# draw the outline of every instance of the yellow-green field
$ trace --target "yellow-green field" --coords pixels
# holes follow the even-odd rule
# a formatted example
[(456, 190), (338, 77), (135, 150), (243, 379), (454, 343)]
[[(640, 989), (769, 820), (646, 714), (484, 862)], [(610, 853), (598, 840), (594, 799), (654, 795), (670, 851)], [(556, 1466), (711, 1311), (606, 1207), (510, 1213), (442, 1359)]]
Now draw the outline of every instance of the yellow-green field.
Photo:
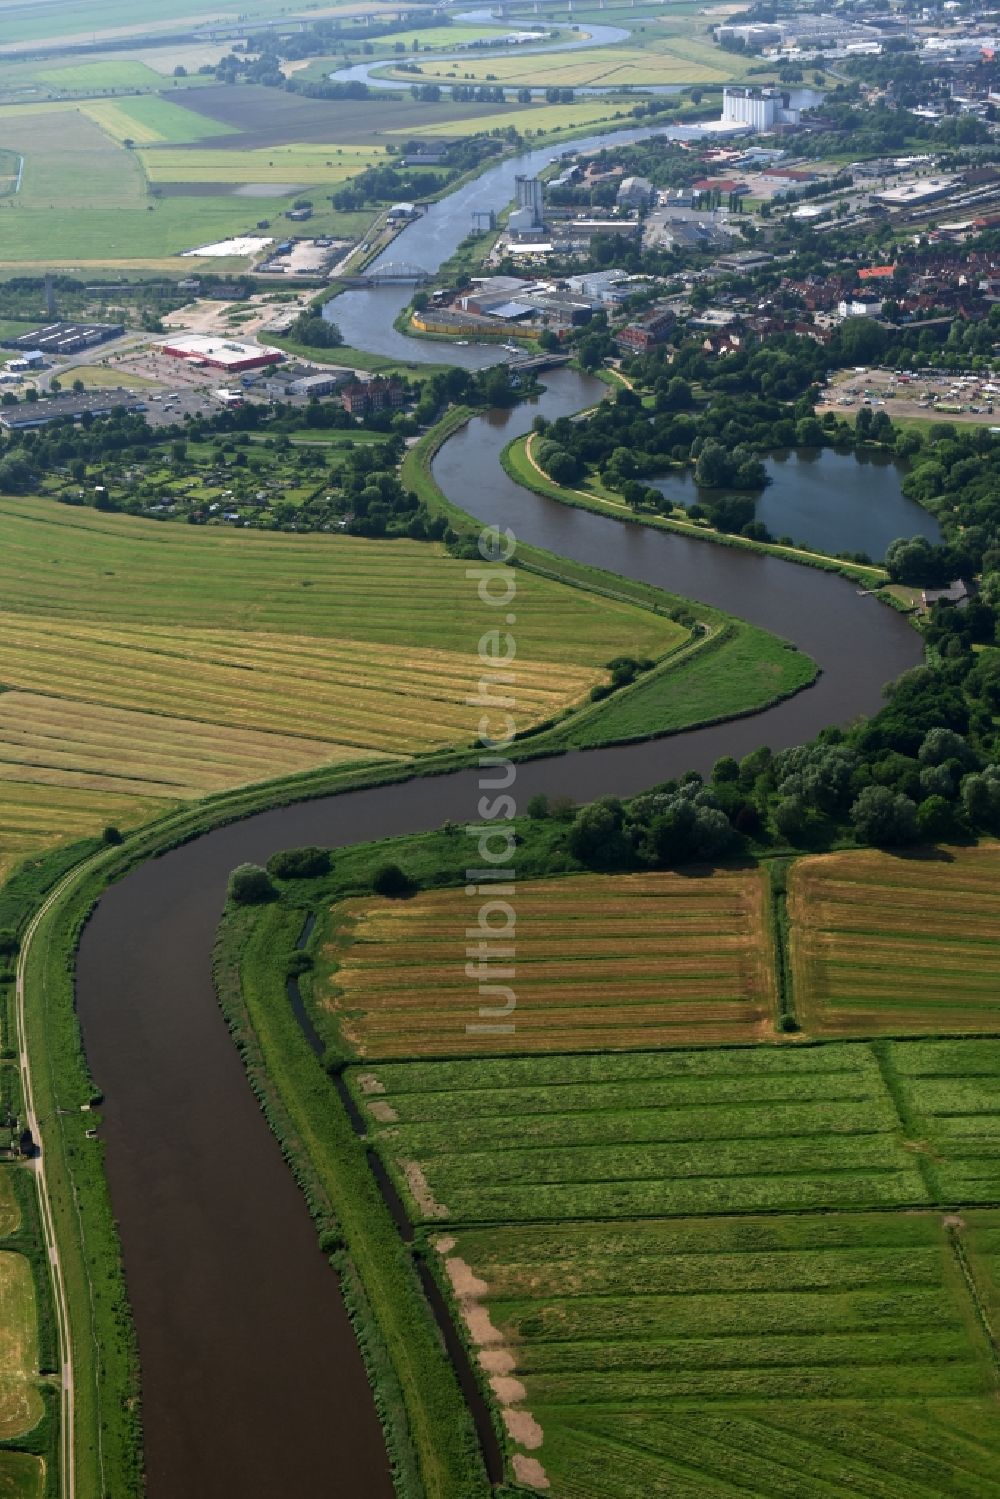
[[(473, 702), (481, 670), (477, 654), (483, 609), (465, 566), (436, 545), (317, 536), (289, 537), (183, 528), (62, 506), (49, 501), (2, 499), (0, 513), (4, 546), (0, 555), (0, 700), (0, 854), (8, 859), (112, 825), (132, 826), (185, 799), (322, 766), (403, 757), (476, 739), (481, 708)], [(683, 642), (683, 631), (667, 618), (519, 572), (517, 722), (524, 728), (586, 697), (591, 686), (608, 678), (603, 663), (624, 652), (662, 655)]]
[(20, 191), (0, 201), (0, 255), (5, 261), (55, 263), (68, 260), (71, 265), (161, 257), (247, 228), (247, 204), (233, 197), (151, 199), (139, 152), (125, 149), (95, 123), (81, 106), (58, 104), (16, 106), (3, 111), (4, 149), (23, 155), (25, 164)]
[[(0, 1238), (7, 1237), (18, 1228), (20, 1221), (20, 1211), (13, 1187), (11, 1169), (0, 1169)], [(2, 879), (2, 870), (0, 870), (0, 879)]]
[(168, 143), (174, 144), (189, 143), (231, 133), (226, 126), (194, 111), (153, 95), (145, 95), (140, 97), (120, 100), (96, 100), (79, 106), (87, 116), (118, 143), (130, 140), (137, 145)]
[(42, 1499), (45, 1489), (45, 1464), (43, 1460), (30, 1454), (16, 1451), (1, 1451), (0, 1456), (0, 1499)]
[(36, 1384), (38, 1369), (37, 1322), (31, 1264), (24, 1255), (3, 1251), (0, 1255), (0, 1439), (8, 1440), (22, 1434), (36, 1424), (44, 1411)]
[[(476, 912), (464, 889), (426, 891), (404, 902), (367, 897), (345, 902), (333, 912), (334, 937), (323, 954), (331, 969), (325, 1001), (349, 1046), (365, 1057), (446, 1054), (473, 1051), (564, 1051), (750, 1042), (772, 1039), (775, 999), (766, 878), (760, 870), (693, 875), (666, 873), (575, 877), (519, 883), (516, 902), (516, 976), (482, 980), (511, 985), (514, 995), (480, 996), (477, 978), (466, 975), (463, 934)], [(484, 1021), (493, 1029), (485, 1041)]]
[(342, 183), (376, 161), (384, 159), (384, 151), (374, 147), (306, 144), (290, 144), (250, 150), (175, 149), (164, 147), (139, 151), (143, 166), (151, 181), (207, 182), (317, 185)]
[[(578, 133), (587, 128), (613, 121), (616, 113), (620, 114), (623, 104), (621, 99), (602, 96), (594, 96), (587, 100), (563, 105), (536, 104), (480, 118), (476, 121), (476, 131), (489, 132), (512, 127), (522, 133), (550, 134), (558, 132)], [(419, 136), (455, 136), (455, 122), (433, 123), (433, 116), (429, 116), (431, 123), (420, 127)], [(385, 131), (388, 136), (410, 137), (415, 133), (412, 125), (406, 128)]]
[(641, 43), (636, 37), (620, 45), (545, 54), (511, 54), (498, 56), (490, 52), (474, 50), (454, 63), (423, 56), (418, 60), (425, 81), (452, 82), (471, 78), (484, 83), (487, 77), (508, 86), (560, 87), (635, 86), (662, 84), (720, 84), (744, 78), (748, 62), (719, 48), (704, 28), (707, 23), (702, 16), (700, 28), (692, 24), (693, 18), (663, 17), (647, 22)]
[(788, 885), (795, 1002), (800, 1023), (812, 1034), (829, 1035), (997, 1031), (1000, 1018), (1000, 844), (986, 844), (978, 847), (941, 850), (931, 857), (902, 857), (874, 851), (848, 852), (802, 859), (794, 864)]

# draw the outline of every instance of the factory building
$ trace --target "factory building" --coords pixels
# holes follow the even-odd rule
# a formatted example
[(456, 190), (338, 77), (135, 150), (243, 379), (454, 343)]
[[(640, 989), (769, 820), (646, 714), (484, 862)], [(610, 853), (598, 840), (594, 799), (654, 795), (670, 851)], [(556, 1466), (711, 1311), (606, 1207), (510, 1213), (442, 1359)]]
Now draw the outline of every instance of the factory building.
[(798, 124), (800, 111), (790, 107), (788, 94), (772, 89), (761, 89), (749, 87), (728, 87), (724, 89), (722, 121), (723, 126), (743, 125), (758, 133), (767, 133), (780, 124)]

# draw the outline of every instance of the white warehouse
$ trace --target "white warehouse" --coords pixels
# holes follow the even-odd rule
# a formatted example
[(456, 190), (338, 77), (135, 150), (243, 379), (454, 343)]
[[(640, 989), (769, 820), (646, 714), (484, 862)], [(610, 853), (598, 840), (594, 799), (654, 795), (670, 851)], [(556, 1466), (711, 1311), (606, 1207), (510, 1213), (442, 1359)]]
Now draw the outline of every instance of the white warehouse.
[(749, 87), (728, 87), (724, 90), (722, 125), (745, 125), (757, 132), (766, 133), (779, 124), (799, 124), (799, 110), (789, 107), (789, 95), (773, 89), (760, 89)]

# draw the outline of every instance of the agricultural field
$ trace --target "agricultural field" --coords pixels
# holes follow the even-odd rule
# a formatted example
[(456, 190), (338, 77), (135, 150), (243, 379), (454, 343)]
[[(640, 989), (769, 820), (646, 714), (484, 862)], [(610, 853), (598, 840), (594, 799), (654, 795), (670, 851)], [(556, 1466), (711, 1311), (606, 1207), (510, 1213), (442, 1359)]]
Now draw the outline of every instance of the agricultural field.
[(80, 92), (155, 90), (163, 87), (163, 77), (141, 62), (126, 58), (109, 57), (100, 61), (82, 62), (75, 60), (57, 61), (47, 60), (44, 66), (37, 68), (36, 76), (40, 81), (64, 93)]
[(513, 1477), (558, 1499), (633, 1499), (636, 1494), (720, 1495), (741, 1492), (813, 1499), (849, 1492), (876, 1499), (1000, 1496), (1000, 1420), (996, 1407), (996, 1353), (988, 1333), (1000, 1303), (1000, 1102), (996, 1094), (1000, 1041), (967, 1040), (785, 1043), (778, 1048), (368, 1063), (348, 1070), (348, 1084), (408, 1213), (439, 1255), (435, 1265), (508, 1431)]
[(935, 1199), (945, 1204), (992, 1204), (1000, 1199), (1000, 1095), (996, 1082), (1000, 1072), (1000, 1041), (966, 1040), (875, 1043), (881, 1050), (884, 1075), (895, 1096), (907, 1135), (917, 1143), (921, 1169)]
[[(144, 0), (140, 11), (124, 11), (120, 0), (49, 0), (44, 5), (35, 0), (3, 0), (0, 4), (0, 46), (43, 40), (62, 41), (83, 35), (89, 40), (111, 36), (143, 35), (169, 29), (179, 23), (208, 22), (227, 12), (227, 7), (218, 0)], [(253, 21), (275, 18), (288, 10), (282, 0), (242, 0), (238, 7), (229, 6), (229, 12)], [(306, 0), (298, 9), (302, 14), (326, 8), (316, 0)]]
[[(0, 782), (0, 839), (6, 852), (21, 855), (113, 825), (132, 826), (181, 801), (229, 787), (327, 765), (405, 757), (474, 738), (480, 710), (469, 704), (480, 670), (474, 647), (481, 632), (481, 605), (464, 569), (437, 545), (314, 536), (296, 538), (173, 527), (35, 500), (1, 500), (5, 544), (0, 559)], [(520, 647), (518, 705), (522, 724), (537, 721), (586, 696), (606, 675), (602, 663), (634, 647), (657, 655), (673, 648), (682, 632), (667, 618), (522, 573), (518, 585)]]
[[(587, 1057), (557, 1056), (442, 1062), (370, 1063), (365, 1071), (351, 1074), (353, 1087), (379, 1120), (374, 1136), (417, 1221), (498, 1222), (830, 1209), (845, 1210), (927, 1205), (930, 1197), (914, 1151), (905, 1147), (899, 1117), (877, 1059), (865, 1045), (833, 1045), (817, 1048), (653, 1052)], [(470, 983), (469, 1012), (476, 1000)]]
[(42, 1499), (45, 1489), (45, 1465), (41, 1458), (22, 1452), (5, 1450), (0, 1452), (0, 1499)]
[(524, 1450), (513, 1457), (514, 1474), (562, 1499), (633, 1499), (637, 1495), (705, 1496), (744, 1493), (815, 1497), (839, 1494), (981, 1499), (1000, 1494), (1000, 1418), (996, 1409), (994, 1357), (958, 1258), (964, 1248), (980, 1276), (989, 1246), (995, 1268), (1000, 1215), (983, 1213), (959, 1228), (935, 1213), (742, 1218), (464, 1229), (436, 1238), (442, 1270), (514, 1441)]
[(30, 1261), (22, 1254), (0, 1250), (0, 1440), (9, 1440), (26, 1432), (37, 1423), (43, 1412), (42, 1402), (36, 1385), (39, 1367), (35, 1292)]
[[(154, 183), (171, 182), (247, 184), (259, 183), (270, 187), (286, 184), (286, 193), (306, 186), (339, 185), (385, 156), (374, 147), (307, 144), (290, 144), (250, 149), (200, 148), (196, 150), (169, 147), (140, 148), (138, 152), (149, 180)], [(245, 218), (248, 212), (245, 202), (242, 211)]]
[(0, 1168), (0, 1238), (4, 1238), (16, 1231), (20, 1222), (20, 1208), (14, 1192), (12, 1178), (10, 1170)]
[(928, 856), (897, 856), (869, 850), (798, 859), (791, 869), (788, 902), (791, 927), (791, 959), (797, 1015), (804, 1029), (814, 1035), (905, 1034), (915, 1032), (988, 1032), (1000, 1029), (1000, 845), (985, 844), (978, 847), (941, 849)]
[(498, 105), (443, 102), (430, 107), (400, 92), (385, 100), (337, 100), (335, 116), (329, 103), (252, 84), (235, 88), (217, 84), (171, 98), (229, 128), (233, 150), (261, 149), (282, 145), (329, 145), (332, 135), (339, 146), (369, 146), (379, 144), (384, 153), (385, 135), (395, 130), (422, 136), (428, 123), (441, 125), (453, 138), (465, 134), (465, 122), (480, 120), (503, 112)]
[(503, 55), (474, 51), (453, 62), (423, 56), (419, 63), (425, 81), (447, 82), (453, 79), (495, 80), (509, 87), (626, 87), (671, 84), (721, 84), (744, 78), (750, 60), (722, 51), (708, 33), (705, 16), (669, 14), (637, 26), (626, 42), (574, 51), (529, 55), (516, 52)]
[[(613, 127), (621, 123), (635, 101), (623, 96), (598, 95), (572, 104), (552, 105), (540, 101), (529, 105), (507, 106), (481, 106), (491, 112), (477, 122), (476, 129), (485, 132), (512, 127), (523, 134), (578, 134), (590, 128), (609, 124)], [(450, 137), (456, 133), (453, 125), (433, 115), (425, 115), (419, 130), (421, 137)], [(389, 119), (392, 126), (384, 132), (391, 137), (411, 136), (414, 127), (398, 127), (394, 113)]]
[(153, 144), (188, 144), (226, 134), (226, 128), (217, 121), (163, 98), (151, 95), (121, 100), (99, 100), (81, 105), (83, 112), (120, 145), (131, 139), (138, 147)]
[(7, 150), (0, 150), (0, 197), (5, 197), (14, 193), (17, 188), (20, 174), (22, 158), (19, 153)]
[(55, 104), (15, 106), (4, 111), (5, 148), (24, 156), (25, 164), (20, 191), (0, 204), (0, 254), (5, 262), (34, 261), (43, 255), (51, 262), (65, 260), (72, 264), (164, 256), (247, 227), (248, 209), (239, 199), (151, 199), (138, 153), (123, 149), (76, 105)]
[(742, 1042), (772, 1038), (775, 1002), (767, 882), (761, 870), (736, 872), (587, 876), (519, 883), (517, 893), (516, 1012), (486, 1040), (477, 1026), (480, 1004), (504, 1003), (480, 998), (466, 974), (457, 937), (472, 918), (465, 889), (425, 891), (404, 902), (369, 897), (344, 902), (333, 909), (318, 1003), (335, 1018), (345, 1046), (366, 1058), (501, 1050), (542, 1051)]

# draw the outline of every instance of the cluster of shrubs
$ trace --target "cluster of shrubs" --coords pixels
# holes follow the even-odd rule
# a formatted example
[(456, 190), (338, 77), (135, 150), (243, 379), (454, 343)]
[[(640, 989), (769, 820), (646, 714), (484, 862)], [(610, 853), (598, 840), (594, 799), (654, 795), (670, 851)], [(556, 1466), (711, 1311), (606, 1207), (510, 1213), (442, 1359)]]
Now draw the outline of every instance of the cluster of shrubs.
[[(236, 905), (250, 905), (265, 904), (279, 897), (280, 891), (275, 881), (283, 881), (320, 878), (332, 871), (331, 851), (315, 845), (279, 851), (269, 859), (266, 867), (253, 863), (245, 863), (236, 867), (229, 876), (228, 899)], [(387, 863), (378, 867), (372, 878), (372, 889), (375, 894), (397, 898), (414, 893), (417, 883), (395, 863)], [(310, 965), (306, 954), (301, 956), (302, 971)], [(0, 944), (0, 959), (4, 953)]]

